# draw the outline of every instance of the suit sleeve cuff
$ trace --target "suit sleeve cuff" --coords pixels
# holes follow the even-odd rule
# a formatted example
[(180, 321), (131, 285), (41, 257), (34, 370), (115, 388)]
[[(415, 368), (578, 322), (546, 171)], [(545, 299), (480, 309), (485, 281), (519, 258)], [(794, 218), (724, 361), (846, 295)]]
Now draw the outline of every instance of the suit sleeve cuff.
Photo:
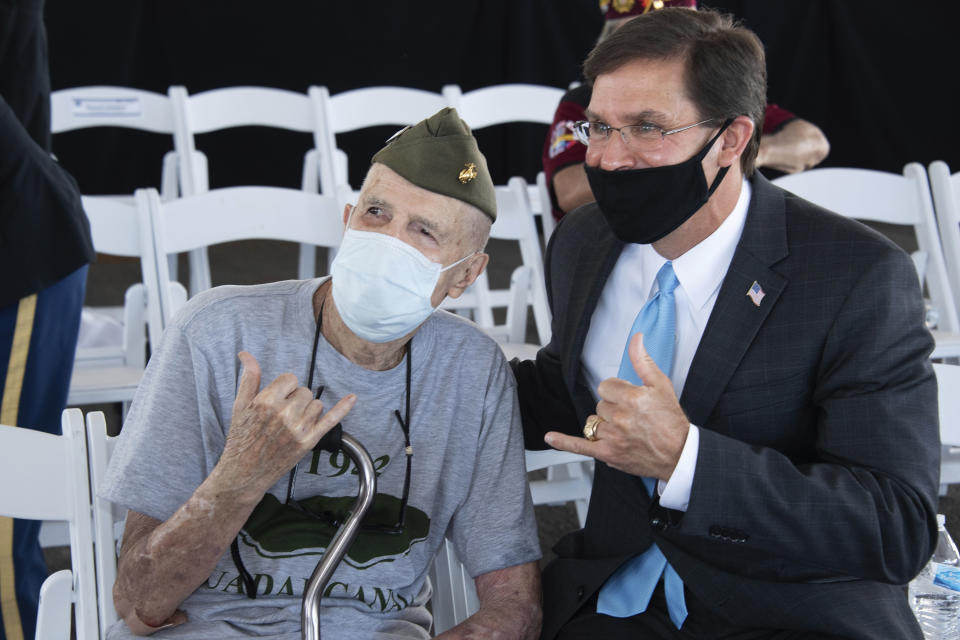
[(688, 507), (696, 465), (699, 448), (699, 429), (691, 423), (686, 440), (677, 464), (668, 481), (659, 480), (657, 489), (660, 497), (660, 505), (666, 508), (685, 512)]

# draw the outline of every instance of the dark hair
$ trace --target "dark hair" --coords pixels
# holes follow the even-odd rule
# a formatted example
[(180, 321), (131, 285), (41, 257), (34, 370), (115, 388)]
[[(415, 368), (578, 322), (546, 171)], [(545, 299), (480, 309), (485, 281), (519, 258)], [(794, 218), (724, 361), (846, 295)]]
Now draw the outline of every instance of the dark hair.
[(753, 32), (735, 23), (731, 16), (708, 10), (699, 11), (682, 8), (664, 8), (630, 20), (593, 49), (584, 63), (584, 77), (592, 84), (599, 75), (611, 72), (625, 64), (638, 59), (653, 60), (680, 59), (685, 62), (685, 81), (687, 92), (703, 119), (712, 118), (724, 120), (742, 115), (750, 117), (755, 127), (753, 136), (741, 157), (741, 167), (745, 176), (753, 175), (766, 104), (766, 70), (763, 46)]

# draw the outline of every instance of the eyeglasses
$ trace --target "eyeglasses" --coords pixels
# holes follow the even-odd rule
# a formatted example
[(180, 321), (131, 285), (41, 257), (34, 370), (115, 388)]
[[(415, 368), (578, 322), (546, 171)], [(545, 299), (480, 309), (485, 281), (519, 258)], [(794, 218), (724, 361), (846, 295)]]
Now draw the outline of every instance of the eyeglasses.
[(716, 122), (716, 118), (711, 118), (702, 121), (669, 130), (665, 130), (650, 123), (645, 123), (615, 127), (602, 122), (580, 121), (573, 123), (573, 132), (578, 141), (585, 145), (602, 146), (608, 142), (613, 131), (619, 132), (623, 144), (632, 150), (649, 152), (658, 150), (666, 136), (678, 133), (706, 124)]

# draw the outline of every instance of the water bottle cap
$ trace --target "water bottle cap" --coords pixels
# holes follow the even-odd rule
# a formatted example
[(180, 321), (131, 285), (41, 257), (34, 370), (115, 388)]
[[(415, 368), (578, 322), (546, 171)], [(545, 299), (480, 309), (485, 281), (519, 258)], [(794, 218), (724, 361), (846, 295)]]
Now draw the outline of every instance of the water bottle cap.
[(945, 515), (943, 514), (937, 514), (937, 521), (938, 527), (944, 527), (945, 525)]

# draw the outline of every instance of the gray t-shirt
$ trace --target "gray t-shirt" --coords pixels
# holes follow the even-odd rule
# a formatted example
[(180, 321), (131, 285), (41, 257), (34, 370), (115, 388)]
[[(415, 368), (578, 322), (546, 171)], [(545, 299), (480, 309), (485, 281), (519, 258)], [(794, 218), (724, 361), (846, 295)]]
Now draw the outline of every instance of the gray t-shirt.
[[(445, 312), (436, 312), (421, 326), (411, 343), (412, 371), (410, 419), (411, 479), (403, 534), (361, 532), (328, 584), (320, 613), (324, 638), (425, 638), (431, 621), (425, 605), (432, 594), (426, 572), (446, 535), (472, 576), (536, 560), (540, 555), (531, 500), (524, 470), (523, 449), (514, 379), (498, 346), (471, 323)], [(163, 521), (172, 516), (209, 474), (222, 454), (241, 368), (236, 353), (246, 349), (259, 360), (262, 388), (283, 372), (292, 372), (306, 386), (315, 328), (312, 297), (321, 280), (217, 288), (192, 299), (166, 332), (145, 373), (109, 467), (102, 495), (124, 507)], [(293, 497), (312, 513), (328, 513), (324, 520), (308, 517), (286, 505), (287, 476), (266, 494), (239, 535), (242, 562), (257, 582), (257, 599), (243, 596), (240, 575), (227, 550), (208, 580), (181, 604), (191, 622), (153, 635), (160, 638), (299, 637), (302, 590), (335, 530), (333, 523), (353, 502), (359, 481), (351, 461), (342, 454), (315, 452), (300, 462)], [(368, 449), (378, 471), (376, 524), (396, 525), (406, 469), (403, 432), (395, 412), (406, 413), (406, 362), (386, 371), (370, 371), (351, 362), (320, 337), (313, 387), (324, 386), (321, 398), (327, 408), (352, 391), (359, 399), (341, 425)], [(109, 639), (132, 637), (122, 620), (110, 628)]]

